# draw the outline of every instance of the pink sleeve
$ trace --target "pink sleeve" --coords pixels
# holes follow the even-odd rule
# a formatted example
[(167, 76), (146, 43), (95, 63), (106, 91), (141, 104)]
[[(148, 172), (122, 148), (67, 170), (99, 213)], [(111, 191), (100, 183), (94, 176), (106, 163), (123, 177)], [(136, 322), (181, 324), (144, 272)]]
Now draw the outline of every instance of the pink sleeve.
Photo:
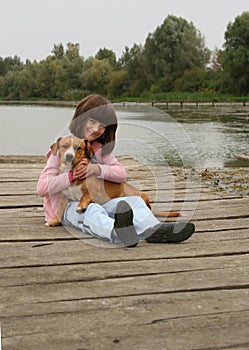
[(111, 153), (103, 157), (102, 157), (101, 153), (102, 147), (94, 151), (96, 152), (95, 153), (97, 161), (97, 162), (101, 170), (101, 173), (99, 177), (100, 178), (114, 182), (119, 183), (124, 182), (126, 179), (126, 173), (125, 169), (121, 163), (117, 160), (113, 153)]
[(114, 182), (119, 183), (124, 182), (126, 179), (126, 172), (124, 168), (118, 161), (113, 154), (109, 154), (109, 155), (104, 157), (103, 160), (104, 160), (104, 164), (98, 163), (101, 169), (101, 173), (99, 177), (100, 178)]
[(69, 176), (67, 172), (65, 173), (59, 174), (58, 171), (58, 164), (59, 160), (57, 155), (55, 156), (51, 154), (48, 159), (47, 163), (40, 176), (37, 185), (37, 193), (42, 197), (48, 196), (60, 192), (66, 188), (70, 185)]

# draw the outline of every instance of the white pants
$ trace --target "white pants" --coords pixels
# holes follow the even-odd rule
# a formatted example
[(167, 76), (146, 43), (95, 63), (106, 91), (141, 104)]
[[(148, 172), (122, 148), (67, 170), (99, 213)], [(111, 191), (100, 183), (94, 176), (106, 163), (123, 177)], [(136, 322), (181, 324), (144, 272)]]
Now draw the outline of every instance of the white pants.
[(133, 211), (133, 225), (140, 239), (144, 239), (143, 234), (144, 231), (149, 228), (155, 226), (160, 223), (160, 222), (146, 205), (142, 198), (138, 196), (128, 196), (130, 197), (114, 198), (102, 205), (92, 203), (89, 205), (84, 213), (77, 213), (76, 209), (79, 201), (72, 201), (68, 203), (64, 213), (63, 224), (71, 225), (79, 229), (96, 237), (107, 240), (114, 243), (120, 243), (120, 241), (113, 231), (114, 225), (114, 217), (116, 210), (117, 203), (121, 200), (125, 200), (129, 204)]

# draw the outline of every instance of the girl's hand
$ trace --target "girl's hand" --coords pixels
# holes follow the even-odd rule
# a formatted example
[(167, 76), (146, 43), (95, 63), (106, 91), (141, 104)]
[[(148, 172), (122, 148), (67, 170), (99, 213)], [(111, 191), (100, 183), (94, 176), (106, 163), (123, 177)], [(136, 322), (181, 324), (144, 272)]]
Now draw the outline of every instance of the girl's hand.
[(100, 167), (96, 164), (91, 164), (87, 158), (83, 158), (73, 171), (73, 179), (75, 180), (77, 179), (82, 180), (86, 178), (87, 176), (94, 175), (99, 176), (101, 172)]
[(86, 177), (88, 165), (89, 162), (87, 158), (85, 158), (80, 161), (80, 162), (73, 170), (73, 180), (77, 180), (76, 179), (82, 180)]
[(87, 177), (91, 175), (94, 175), (99, 176), (101, 174), (101, 170), (98, 164), (95, 164), (89, 163), (86, 176)]

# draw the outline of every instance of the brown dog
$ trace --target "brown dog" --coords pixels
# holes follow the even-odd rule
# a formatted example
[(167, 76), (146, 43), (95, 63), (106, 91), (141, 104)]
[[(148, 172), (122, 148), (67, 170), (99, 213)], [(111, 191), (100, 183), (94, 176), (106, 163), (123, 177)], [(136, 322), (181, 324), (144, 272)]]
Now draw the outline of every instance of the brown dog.
[[(128, 196), (140, 196), (145, 202), (147, 206), (151, 209), (150, 201), (147, 195), (126, 182), (122, 183), (116, 183), (98, 178), (94, 175), (92, 175), (83, 180), (75, 180), (73, 184), (67, 189), (62, 192), (56, 217), (48, 222), (46, 226), (55, 226), (59, 225), (66, 206), (69, 199), (74, 200), (80, 200), (77, 208), (77, 212), (84, 212), (89, 204), (92, 202), (103, 204), (113, 198)], [(76, 167), (83, 158), (88, 158), (90, 161), (94, 155), (94, 151), (88, 140), (83, 140), (73, 136), (66, 136), (68, 137), (59, 138), (51, 147), (51, 151), (55, 156), (59, 150), (59, 172), (61, 173), (67, 171)], [(159, 216), (176, 217), (180, 215), (178, 212), (171, 212), (157, 211), (151, 210), (155, 215)]]

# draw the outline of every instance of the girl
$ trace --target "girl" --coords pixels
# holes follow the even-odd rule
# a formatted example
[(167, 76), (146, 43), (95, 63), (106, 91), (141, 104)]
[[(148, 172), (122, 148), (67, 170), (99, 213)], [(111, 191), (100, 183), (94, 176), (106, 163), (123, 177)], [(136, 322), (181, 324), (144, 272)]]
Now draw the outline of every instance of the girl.
[[(86, 97), (79, 102), (69, 126), (70, 132), (79, 138), (84, 138), (89, 140), (94, 148), (96, 163), (89, 163), (85, 158), (74, 170), (67, 173), (58, 174), (58, 154), (54, 155), (49, 151), (47, 155), (47, 163), (40, 176), (37, 186), (37, 193), (44, 198), (45, 221), (52, 219), (56, 214), (58, 206), (59, 193), (70, 185), (76, 179), (83, 179), (93, 174), (103, 179), (118, 183), (124, 182), (126, 178), (126, 172), (124, 168), (116, 158), (112, 152), (114, 148), (117, 126), (117, 118), (113, 107), (110, 102), (100, 95), (94, 94)], [(168, 243), (184, 241), (192, 235), (195, 229), (194, 224), (184, 222), (170, 223), (160, 222), (152, 213), (141, 198), (136, 196), (111, 199), (103, 205), (91, 203), (85, 212), (80, 214), (76, 212), (77, 202), (73, 201), (69, 202), (64, 213), (63, 224), (73, 226), (96, 237), (107, 240), (113, 243), (121, 243), (128, 247), (135, 247), (141, 238), (153, 243)]]

